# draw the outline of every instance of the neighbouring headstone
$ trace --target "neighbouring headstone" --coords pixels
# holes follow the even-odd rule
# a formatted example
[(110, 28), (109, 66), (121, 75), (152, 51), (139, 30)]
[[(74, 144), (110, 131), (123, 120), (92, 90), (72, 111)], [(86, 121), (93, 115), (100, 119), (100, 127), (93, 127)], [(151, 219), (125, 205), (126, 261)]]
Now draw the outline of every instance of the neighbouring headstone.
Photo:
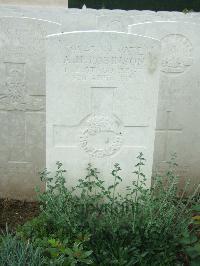
[(130, 32), (160, 39), (162, 44), (161, 65), (161, 75), (158, 108), (158, 113), (154, 162), (155, 168), (162, 172), (167, 166), (166, 162), (170, 159), (172, 153), (176, 152), (178, 157), (178, 172), (182, 177), (199, 178), (200, 166), (197, 162), (200, 157), (200, 132), (198, 128), (200, 117), (200, 88), (200, 77), (199, 73), (200, 59), (200, 29), (198, 24), (188, 23), (180, 22), (156, 22), (134, 25), (129, 27)]
[(127, 13), (127, 11), (118, 9), (111, 9), (113, 10), (109, 9), (107, 9), (101, 8), (103, 9), (99, 9), (98, 12), (100, 15), (109, 15), (110, 14), (115, 15), (113, 14), (118, 15), (122, 15)]
[(45, 167), (45, 35), (53, 33), (60, 32), (60, 24), (47, 21), (28, 18), (2, 17), (0, 19), (0, 121), (1, 128), (0, 133), (0, 197), (9, 197), (33, 200), (35, 184), (39, 184), (39, 179), (38, 172)]
[(50, 7), (48, 8), (34, 7), (30, 8), (28, 7), (24, 13), (25, 15), (35, 17), (39, 19), (42, 19), (54, 21), (61, 24), (61, 32), (72, 31), (96, 30), (96, 13), (87, 9), (78, 9), (77, 11), (68, 9), (60, 8), (54, 8)]
[(83, 31), (96, 30), (97, 28), (96, 15), (94, 12), (86, 11), (88, 10), (84, 10), (79, 13), (72, 13), (68, 12), (66, 15), (62, 16), (61, 17), (61, 21), (60, 21), (62, 25), (62, 32), (71, 31)]
[(195, 18), (199, 19), (200, 17), (200, 12), (189, 12), (185, 14), (185, 16), (191, 18)]
[(77, 8), (66, 8), (65, 10), (72, 13), (77, 13), (75, 12), (80, 13), (81, 11), (81, 9)]
[(179, 21), (197, 23), (198, 21), (197, 17), (187, 16), (186, 14), (179, 12), (173, 12), (163, 11), (151, 13), (143, 11), (141, 11), (141, 13), (137, 15), (135, 15), (131, 17), (132, 21), (132, 24), (136, 24), (141, 23), (159, 21)]
[(113, 182), (111, 174), (114, 163), (120, 163), (122, 170), (122, 176), (124, 180), (124, 185), (130, 184), (135, 163), (139, 153), (143, 152), (147, 162), (145, 170), (150, 185), (153, 156), (155, 127), (156, 119), (159, 72), (160, 42), (154, 39), (122, 33), (93, 31), (95, 32), (83, 32), (56, 34), (48, 37), (47, 42), (47, 112), (46, 116), (47, 122), (47, 138), (46, 149), (47, 157), (46, 161), (48, 169), (55, 171), (55, 161), (61, 161), (67, 171), (69, 185), (75, 185), (78, 179), (86, 175), (86, 169), (88, 162), (100, 170), (100, 174), (108, 184)]
[(127, 13), (132, 16), (132, 15), (136, 15), (141, 14), (141, 11), (139, 10), (128, 10)]
[(111, 10), (107, 10), (111, 13), (110, 14), (125, 15), (127, 14), (127, 11), (126, 10), (118, 9), (113, 9)]
[(93, 30), (97, 29), (96, 22), (96, 18), (97, 14), (96, 10), (86, 9), (80, 10), (82, 9), (68, 9), (59, 7), (55, 7), (49, 6), (51, 7), (33, 6), (24, 5), (18, 6), (11, 5), (13, 6), (2, 5), (0, 8), (0, 15), (3, 16), (28, 17), (56, 22), (61, 24), (61, 32), (70, 31), (76, 31)]
[(160, 18), (160, 19), (156, 21), (181, 21), (189, 23), (189, 22), (192, 23), (198, 23), (198, 18), (196, 21), (195, 17), (189, 15), (182, 12), (171, 12), (163, 11), (159, 11), (158, 13), (157, 11), (157, 16), (161, 17)]
[(20, 12), (20, 16), (21, 14), (21, 6), (13, 5), (0, 5), (0, 16), (18, 16)]
[(150, 13), (146, 13), (142, 12), (144, 13), (137, 15), (131, 17), (133, 22), (133, 24), (143, 23), (145, 22), (154, 21), (158, 21), (163, 20), (156, 12), (152, 13), (148, 14)]
[(157, 14), (159, 16), (163, 19), (168, 20), (166, 21), (171, 20), (185, 20), (183, 19), (187, 16), (182, 12), (180, 12), (170, 11), (172, 12), (166, 11), (158, 11)]
[(97, 29), (103, 31), (112, 31), (123, 32), (127, 32), (128, 30), (128, 25), (132, 24), (133, 22), (133, 21), (130, 16), (126, 14), (122, 15), (118, 15), (113, 13), (105, 15), (104, 15), (97, 17)]

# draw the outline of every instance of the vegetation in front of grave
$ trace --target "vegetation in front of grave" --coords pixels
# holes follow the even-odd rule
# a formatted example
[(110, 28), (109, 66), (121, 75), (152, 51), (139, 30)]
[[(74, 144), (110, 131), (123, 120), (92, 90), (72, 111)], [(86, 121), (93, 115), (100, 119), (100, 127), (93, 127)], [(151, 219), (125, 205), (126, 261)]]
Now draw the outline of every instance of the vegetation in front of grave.
[(187, 257), (189, 263), (187, 264), (194, 266), (198, 266), (200, 263), (200, 205), (199, 203), (195, 203), (192, 208), (193, 212), (193, 215), (191, 220), (188, 226), (188, 230), (185, 231), (182, 235), (180, 242), (182, 246), (182, 256), (184, 253)]
[[(6, 265), (7, 256), (11, 257), (15, 254), (29, 252), (27, 258), (41, 257), (39, 265), (127, 265), (154, 265), (182, 265), (187, 261), (189, 265), (199, 265), (200, 257), (200, 209), (200, 203), (198, 195), (199, 188), (197, 187), (192, 195), (186, 200), (185, 196), (189, 185), (187, 183), (181, 195), (177, 196), (177, 188), (178, 178), (175, 174), (176, 163), (173, 158), (169, 165), (169, 169), (165, 176), (155, 176), (151, 189), (145, 186), (146, 178), (142, 171), (145, 160), (140, 153), (133, 177), (132, 186), (126, 188), (126, 194), (119, 194), (117, 188), (122, 181), (120, 164), (115, 164), (112, 172), (113, 180), (113, 186), (106, 187), (97, 169), (88, 164), (87, 175), (84, 179), (80, 179), (76, 187), (69, 189), (66, 185), (66, 171), (62, 169), (62, 164), (58, 162), (55, 178), (45, 169), (41, 174), (41, 180), (47, 184), (48, 190), (44, 193), (37, 191), (41, 205), (41, 215), (19, 227), (15, 236), (3, 236), (0, 248), (1, 265)], [(13, 260), (9, 265), (27, 265), (27, 263), (16, 264)], [(14, 245), (12, 250), (6, 247)], [(36, 265), (29, 262), (28, 265)], [(6, 240), (7, 245), (3, 244)]]

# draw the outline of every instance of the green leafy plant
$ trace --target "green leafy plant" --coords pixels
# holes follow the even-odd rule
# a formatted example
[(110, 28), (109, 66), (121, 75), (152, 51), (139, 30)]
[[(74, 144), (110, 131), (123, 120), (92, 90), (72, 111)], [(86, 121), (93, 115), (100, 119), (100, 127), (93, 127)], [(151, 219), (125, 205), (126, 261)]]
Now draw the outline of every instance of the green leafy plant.
[(189, 224), (188, 225), (188, 229), (185, 230), (185, 232), (183, 232), (180, 242), (182, 246), (182, 253), (186, 255), (189, 263), (190, 265), (195, 266), (199, 265), (200, 259), (200, 204), (196, 203), (192, 208), (193, 213), (194, 212), (193, 216)]
[(193, 215), (193, 230), (197, 231), (198, 215), (194, 215), (194, 211), (191, 206), (195, 203), (196, 209), (200, 201), (197, 197), (199, 186), (189, 198), (185, 198), (188, 183), (179, 198), (177, 189), (179, 180), (175, 173), (176, 169), (175, 156), (169, 163), (168, 171), (162, 176), (156, 175), (153, 179), (151, 188), (147, 186), (147, 179), (143, 171), (145, 160), (141, 152), (133, 174), (133, 180), (131, 185), (127, 187), (125, 193), (119, 193), (119, 186), (122, 181), (120, 165), (116, 163), (111, 173), (113, 184), (107, 187), (100, 177), (100, 172), (89, 163), (86, 177), (79, 180), (76, 187), (69, 189), (66, 184), (67, 177), (61, 163), (57, 161), (57, 170), (54, 177), (45, 169), (41, 174), (41, 180), (46, 183), (47, 189), (43, 194), (38, 189), (38, 195), (41, 205), (41, 213), (38, 217), (18, 228), (17, 236), (24, 241), (30, 240), (34, 248), (39, 247), (42, 251), (45, 258), (50, 265), (84, 265), (93, 263), (95, 265), (154, 265), (176, 265), (178, 260), (182, 263), (179, 254), (183, 254), (193, 263), (199, 258), (198, 251), (198, 241), (188, 242), (187, 237), (191, 238), (193, 233), (187, 229)]
[(92, 264), (92, 260), (88, 258), (92, 253), (92, 251), (84, 251), (82, 243), (78, 241), (73, 244), (72, 248), (70, 248), (67, 246), (68, 242), (62, 243), (58, 240), (52, 239), (48, 240), (48, 241), (50, 245), (50, 248), (47, 249), (49, 252), (52, 258), (55, 258), (62, 257), (63, 261), (64, 264), (75, 265), (79, 263), (83, 263), (87, 265)]

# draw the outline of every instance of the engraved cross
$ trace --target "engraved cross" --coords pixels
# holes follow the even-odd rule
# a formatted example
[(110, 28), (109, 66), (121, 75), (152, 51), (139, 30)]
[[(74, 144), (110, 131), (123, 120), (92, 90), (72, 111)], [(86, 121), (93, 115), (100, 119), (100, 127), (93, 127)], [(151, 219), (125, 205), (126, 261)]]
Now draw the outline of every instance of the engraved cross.
[(113, 115), (113, 108), (115, 88), (113, 87), (95, 87), (91, 89), (91, 99), (90, 114), (82, 119), (80, 123), (72, 126), (64, 125), (54, 125), (54, 146), (62, 148), (62, 147), (75, 148), (81, 147), (85, 152), (92, 156), (98, 157), (102, 157), (106, 155), (110, 155), (114, 153), (119, 147), (121, 140), (121, 125), (119, 119)]
[(160, 158), (158, 159), (162, 162), (167, 162), (170, 158), (169, 159), (170, 152), (174, 152), (169, 150), (169, 145), (172, 137), (173, 138), (174, 133), (175, 134), (180, 134), (182, 133), (182, 129), (180, 128), (170, 128), (170, 120), (172, 111), (167, 110), (166, 121), (166, 128), (158, 129), (155, 131), (158, 133), (164, 135), (164, 145), (162, 154), (162, 158)]
[(127, 124), (123, 125), (122, 121), (114, 114), (114, 108), (116, 88), (112, 87), (96, 87), (92, 88), (91, 97), (91, 112), (89, 115), (82, 119), (80, 123), (72, 126), (66, 125), (53, 125), (54, 143), (55, 148), (77, 148), (79, 147), (89, 155), (89, 156), (94, 157), (102, 158), (106, 156), (111, 156), (117, 153), (122, 148), (131, 148), (135, 147), (140, 148), (140, 147), (144, 148), (146, 146), (146, 142), (148, 131), (148, 125), (142, 126)]

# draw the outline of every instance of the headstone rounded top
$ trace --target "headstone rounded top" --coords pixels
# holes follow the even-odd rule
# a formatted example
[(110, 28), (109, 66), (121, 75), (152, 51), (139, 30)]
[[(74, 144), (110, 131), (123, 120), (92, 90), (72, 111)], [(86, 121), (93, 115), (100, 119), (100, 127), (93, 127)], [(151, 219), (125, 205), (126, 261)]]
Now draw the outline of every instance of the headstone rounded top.
[[(84, 39), (87, 40), (87, 37), (91, 36), (92, 39), (94, 35), (99, 36), (103, 35), (106, 36), (106, 34), (109, 38), (114, 40), (115, 38), (115, 37), (119, 36), (120, 39), (120, 35), (123, 37), (130, 39), (134, 39), (134, 38), (139, 40), (140, 38), (141, 42), (143, 39), (145, 44), (146, 40), (148, 43), (153, 42), (159, 44), (160, 44), (160, 41), (155, 38), (149, 37), (136, 34), (128, 34), (124, 32), (109, 31), (91, 30), (89, 31), (83, 31), (65, 32), (48, 35), (47, 38), (53, 38), (58, 39), (56, 38), (63, 39), (73, 37), (75, 38), (79, 36), (83, 36)], [(130, 26), (132, 26), (131, 24)]]
[[(47, 36), (47, 43), (52, 46), (55, 51), (55, 47), (61, 50), (58, 56), (67, 52), (68, 55), (65, 60), (66, 68), (71, 66), (73, 61), (73, 68), (70, 69), (71, 73), (71, 80), (78, 80), (84, 82), (90, 80), (93, 85), (97, 84), (99, 85), (107, 82), (107, 84), (118, 84), (125, 80), (129, 82), (133, 76), (138, 77), (135, 73), (147, 73), (153, 75), (157, 72), (159, 64), (160, 52), (161, 48), (160, 45), (160, 41), (156, 40), (156, 39), (122, 32), (106, 31), (84, 31), (80, 32), (66, 32)], [(113, 79), (114, 72), (116, 74), (114, 80)], [(84, 70), (88, 67), (88, 71)], [(135, 45), (131, 45), (132, 42)]]
[(178, 75), (182, 74), (191, 69), (195, 61), (194, 54), (195, 49), (194, 44), (196, 41), (194, 37), (195, 36), (194, 32), (198, 33), (199, 29), (199, 25), (195, 23), (186, 22), (180, 21), (157, 21), (153, 22), (149, 22), (132, 25), (129, 26), (129, 31), (130, 33), (146, 35), (160, 40), (162, 44), (162, 53), (161, 57), (162, 59), (161, 70), (164, 74), (169, 75)]
[[(171, 21), (165, 20), (161, 20), (163, 21), (150, 21), (141, 23), (133, 24), (128, 26), (129, 30), (129, 33), (133, 33), (137, 34), (137, 31), (134, 30), (140, 27), (144, 28), (147, 27), (150, 29), (151, 27), (152, 29), (151, 30), (152, 34), (154, 32), (155, 34), (152, 35), (156, 36), (156, 33), (158, 30), (160, 33), (161, 34), (165, 34), (165, 31), (167, 31), (167, 27), (175, 28), (173, 29), (175, 30), (178, 28), (176, 27), (181, 27), (181, 25), (183, 25), (182, 29), (186, 28), (184, 27), (190, 27), (188, 26), (194, 25), (198, 26), (198, 24), (193, 21), (189, 22), (190, 21), (177, 21), (175, 20)], [(153, 27), (157, 27), (156, 28), (152, 28)], [(140, 30), (139, 31), (140, 33)], [(151, 34), (150, 35), (151, 37)]]
[(37, 23), (50, 23), (54, 24), (58, 26), (61, 26), (61, 24), (57, 22), (43, 19), (31, 17), (23, 16), (24, 17), (14, 16), (2, 16), (1, 18), (0, 16), (0, 20), (2, 20), (6, 21), (6, 20), (10, 21), (14, 20), (13, 21), (15, 20), (20, 22), (21, 21), (27, 21), (25, 20)]
[(128, 10), (127, 13), (131, 15), (141, 14), (140, 13), (142, 12), (139, 10)]

